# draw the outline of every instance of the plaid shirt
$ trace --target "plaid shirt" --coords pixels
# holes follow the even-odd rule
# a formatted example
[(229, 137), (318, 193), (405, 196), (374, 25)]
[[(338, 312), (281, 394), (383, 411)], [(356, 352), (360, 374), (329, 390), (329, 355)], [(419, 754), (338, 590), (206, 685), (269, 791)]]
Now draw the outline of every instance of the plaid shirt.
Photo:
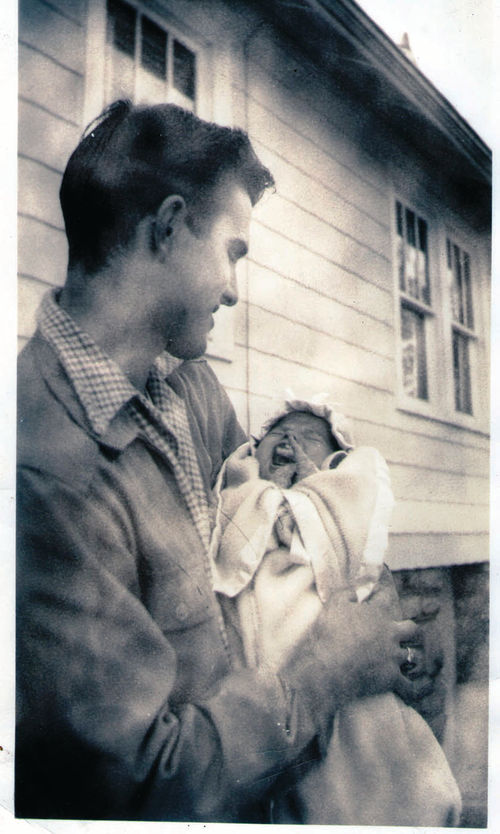
[(103, 435), (113, 418), (121, 408), (125, 407), (138, 426), (140, 435), (168, 460), (201, 540), (208, 552), (211, 531), (209, 503), (204, 486), (190, 430), (185, 404), (169, 385), (166, 377), (182, 362), (166, 353), (159, 357), (150, 370), (144, 395), (134, 387), (117, 364), (104, 353), (88, 334), (79, 328), (73, 320), (57, 303), (57, 290), (52, 290), (45, 297), (39, 310), (39, 326), (42, 334), (56, 352), (73, 386), (93, 430), (97, 436)]

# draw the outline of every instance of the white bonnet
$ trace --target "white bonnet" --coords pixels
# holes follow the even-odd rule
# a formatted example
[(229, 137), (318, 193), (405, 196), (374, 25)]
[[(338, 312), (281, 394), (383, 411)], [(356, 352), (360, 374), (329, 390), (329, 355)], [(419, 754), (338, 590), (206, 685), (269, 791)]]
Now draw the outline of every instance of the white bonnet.
[(276, 422), (293, 411), (305, 411), (327, 420), (330, 425), (332, 434), (341, 449), (348, 451), (354, 447), (352, 433), (347, 419), (341, 412), (337, 411), (330, 401), (328, 393), (321, 393), (306, 399), (297, 398), (291, 391), (287, 389), (283, 406), (266, 419), (260, 430), (255, 436), (255, 441), (260, 441), (263, 437)]

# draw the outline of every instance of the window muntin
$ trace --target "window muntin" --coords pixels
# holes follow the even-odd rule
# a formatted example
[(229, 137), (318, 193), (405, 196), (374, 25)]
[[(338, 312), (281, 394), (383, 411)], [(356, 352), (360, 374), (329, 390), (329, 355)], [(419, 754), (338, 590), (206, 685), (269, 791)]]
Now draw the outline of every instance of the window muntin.
[(127, 97), (137, 102), (172, 102), (194, 111), (196, 103), (196, 53), (191, 49), (170, 30), (164, 27), (125, 0), (107, 0), (107, 49), (105, 73), (105, 97), (107, 103), (119, 98)]
[(145, 16), (141, 16), (140, 22), (141, 36), (141, 64), (144, 69), (163, 81), (167, 76), (167, 32)]
[(452, 331), (453, 366), (454, 382), (455, 404), (456, 411), (468, 414), (472, 414), (471, 381), (470, 372), (469, 339), (455, 330)]
[(450, 300), (452, 324), (451, 329), (455, 410), (467, 414), (472, 414), (471, 356), (472, 343), (475, 339), (474, 326), (473, 293), (470, 260), (470, 255), (448, 238), (446, 242), (446, 249), (448, 280), (450, 291)]

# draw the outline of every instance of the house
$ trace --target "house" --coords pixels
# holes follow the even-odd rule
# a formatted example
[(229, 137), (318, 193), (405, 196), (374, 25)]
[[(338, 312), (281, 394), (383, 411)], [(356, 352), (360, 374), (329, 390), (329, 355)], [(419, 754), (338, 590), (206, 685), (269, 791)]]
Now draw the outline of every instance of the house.
[(278, 188), (255, 209), (249, 259), (240, 269), (240, 304), (220, 312), (209, 349), (211, 363), (230, 394), (244, 427), (254, 431), (288, 386), (299, 392), (330, 391), (352, 422), (358, 443), (377, 446), (389, 462), (396, 500), (388, 560), (396, 575), (405, 612), (423, 624), (427, 671), (436, 678), (436, 691), (421, 708), (448, 752), (464, 792), (467, 820), (480, 825), (485, 818), (487, 699), (488, 430), (491, 173), (491, 152), (451, 105), (352, 0), (43, 0), (21, 0), (19, 35), (19, 255), (20, 345), (34, 329), (36, 307), (47, 288), (64, 282), (67, 250), (57, 192), (65, 163), (86, 124), (116, 97), (177, 102), (207, 119), (246, 128), (260, 157), (273, 170)]

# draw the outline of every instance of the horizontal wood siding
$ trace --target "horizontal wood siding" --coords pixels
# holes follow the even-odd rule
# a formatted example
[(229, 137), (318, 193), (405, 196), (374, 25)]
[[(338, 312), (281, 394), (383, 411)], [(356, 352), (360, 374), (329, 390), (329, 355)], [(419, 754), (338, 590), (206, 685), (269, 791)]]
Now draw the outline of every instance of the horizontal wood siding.
[[(268, 196), (256, 207), (251, 240), (247, 310), (242, 304), (235, 321), (248, 323), (248, 343), (239, 342), (247, 352), (251, 431), (256, 431), (262, 420), (272, 412), (286, 387), (309, 393), (328, 390), (351, 419), (358, 443), (377, 446), (389, 461), (397, 503), (393, 518), (390, 557), (393, 568), (426, 566), (481, 560), (488, 557), (488, 440), (484, 435), (397, 410), (391, 225), (392, 195), (388, 169), (377, 147), (377, 128), (370, 116), (338, 90), (289, 45), (265, 34), (256, 37), (248, 50), (247, 87), (234, 83), (245, 100), (239, 111), (241, 123), (249, 132), (261, 159), (271, 168), (276, 180), (276, 194)], [(420, 177), (424, 187), (433, 174), (424, 170)]]
[[(327, 390), (352, 421), (357, 443), (377, 446), (389, 461), (396, 501), (388, 560), (394, 568), (419, 567), (484, 560), (488, 554), (488, 437), (396, 408), (395, 317), (391, 239), (392, 194), (386, 149), (390, 125), (385, 125), (383, 138), (375, 118), (277, 33), (258, 23), (255, 10), (217, 0), (208, 15), (206, 3), (178, 1), (174, 12), (209, 49), (215, 71), (218, 45), (224, 48), (224, 72), (232, 74), (232, 98), (223, 107), (235, 123), (248, 130), (259, 156), (276, 177), (276, 193), (266, 195), (254, 211), (249, 258), (240, 271), (240, 302), (226, 326), (234, 328), (234, 349), (229, 360), (209, 359), (229, 393), (244, 427), (254, 431), (275, 407), (287, 385), (306, 395)], [(21, 346), (34, 330), (36, 306), (47, 288), (64, 281), (67, 249), (58, 197), (61, 174), (83, 128), (87, 11), (86, 0), (22, 0), (20, 7), (19, 136), (19, 340)], [(415, 189), (440, 210), (440, 186), (418, 158), (408, 158), (408, 169), (415, 178)], [(402, 177), (408, 149), (394, 133), (394, 156)], [(487, 304), (487, 287), (480, 286), (478, 304)]]
[(18, 261), (18, 306), (19, 348), (23, 346), (35, 328), (37, 307), (47, 288), (63, 284), (66, 270), (67, 247), (58, 195), (62, 173), (69, 155), (78, 141), (82, 128), (82, 113), (84, 88), (86, 0), (21, 0), (19, 13), (19, 80)]

